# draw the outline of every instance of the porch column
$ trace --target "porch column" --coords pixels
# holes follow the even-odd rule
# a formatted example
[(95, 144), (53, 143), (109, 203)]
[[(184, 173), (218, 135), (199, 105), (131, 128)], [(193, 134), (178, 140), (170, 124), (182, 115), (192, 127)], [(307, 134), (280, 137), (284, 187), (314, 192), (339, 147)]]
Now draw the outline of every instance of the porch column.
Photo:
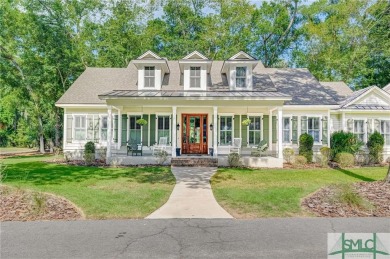
[(342, 112), (342, 116), (341, 123), (342, 129), (341, 130), (345, 132), (346, 130), (345, 114), (345, 113), (346, 112)]
[(106, 154), (107, 162), (111, 156), (111, 152), (112, 136), (112, 106), (108, 106), (108, 110), (107, 125), (107, 150)]
[(272, 138), (273, 134), (272, 129), (272, 110), (270, 110), (269, 113), (269, 127), (268, 125), (269, 129), (269, 133), (268, 140), (269, 146), (269, 150), (271, 151), (273, 150), (272, 146), (273, 148)]
[(121, 108), (118, 108), (118, 127), (117, 131), (118, 129), (117, 135), (118, 133), (118, 141), (117, 145), (119, 151), (121, 147), (122, 135), (122, 112)]
[(177, 127), (176, 129), (177, 122), (176, 118), (177, 114), (177, 108), (178, 107), (174, 106), (172, 108), (172, 142), (171, 140), (172, 146), (172, 157), (176, 157), (176, 153), (177, 137)]
[(214, 112), (213, 125), (214, 123), (213, 130), (213, 145), (214, 157), (217, 157), (218, 153), (218, 129), (217, 131), (218, 125), (217, 115), (218, 113), (218, 107), (214, 106), (213, 108)]
[(282, 108), (278, 108), (278, 114), (277, 119), (278, 117), (277, 124), (277, 130), (278, 136), (277, 140), (278, 148), (278, 158), (282, 158), (283, 160), (283, 151), (282, 153), (283, 145), (283, 129), (282, 131), (283, 126), (283, 122), (282, 115), (283, 117)]

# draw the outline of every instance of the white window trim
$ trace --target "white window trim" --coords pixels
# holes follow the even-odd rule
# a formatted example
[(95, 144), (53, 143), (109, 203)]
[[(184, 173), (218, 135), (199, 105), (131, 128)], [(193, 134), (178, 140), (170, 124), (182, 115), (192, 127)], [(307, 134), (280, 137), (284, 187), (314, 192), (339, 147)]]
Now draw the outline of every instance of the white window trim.
[[(127, 143), (130, 139), (130, 135), (131, 131), (130, 126), (130, 117), (135, 116), (133, 117), (137, 117), (140, 116), (142, 119), (143, 115), (142, 113), (127, 113)], [(140, 137), (141, 143), (142, 145), (143, 143), (143, 130), (142, 125), (140, 130), (141, 134)]]
[[(220, 113), (222, 114), (218, 114), (218, 146), (227, 147), (232, 146), (233, 144), (233, 139), (235, 138), (234, 131), (234, 114), (230, 113)], [(222, 145), (220, 139), (221, 133), (220, 135), (221, 129), (220, 125), (221, 123), (221, 117), (231, 117), (232, 119), (232, 130), (231, 128), (232, 134), (232, 141), (231, 145), (225, 144)]]
[[(259, 141), (263, 140), (263, 130), (264, 132), (263, 122), (264, 118), (263, 113), (247, 113), (247, 118), (252, 117), (260, 117), (260, 136), (261, 140)], [(254, 147), (257, 145), (251, 146), (249, 142), (249, 126), (245, 126), (247, 127), (247, 147)], [(242, 121), (241, 119), (240, 123), (241, 125), (241, 121)]]
[[(386, 118), (387, 119), (381, 118), (377, 120), (381, 121), (380, 122), (381, 125), (382, 121), (390, 121), (390, 119)], [(380, 132), (379, 132), (381, 135), (385, 133), (382, 133), (382, 128), (380, 124)], [(385, 142), (384, 146), (386, 147), (390, 147), (390, 145), (386, 145), (386, 139)]]
[[(143, 84), (143, 88), (146, 89), (152, 89), (156, 88), (156, 66), (150, 65), (145, 65), (143, 68), (144, 72), (143, 77), (144, 77)], [(151, 76), (146, 76), (146, 67), (153, 67), (154, 75), (153, 77)], [(145, 79), (147, 78), (154, 78), (154, 85), (152, 86), (146, 86), (146, 81)], [(150, 71), (149, 69), (148, 71)]]
[(362, 134), (362, 133), (358, 132), (360, 133), (355, 132), (355, 121), (363, 121), (363, 141), (365, 143), (367, 143), (367, 119), (360, 118), (360, 120), (358, 117), (357, 119), (353, 119), (353, 134)]
[[(282, 116), (282, 136), (283, 138), (284, 129), (283, 125), (284, 121), (284, 118), (289, 118), (289, 140), (288, 142), (284, 142), (282, 138), (282, 144), (285, 145), (291, 145), (292, 143), (292, 117), (294, 116), (290, 115), (284, 115), (286, 116)], [(299, 136), (298, 137), (299, 139)]]
[[(235, 67), (235, 84), (236, 88), (241, 89), (247, 89), (248, 87), (248, 67), (246, 66), (239, 66), (239, 65)], [(241, 77), (237, 77), (237, 69), (240, 68), (245, 68), (245, 77), (239, 76)], [(244, 78), (245, 80), (244, 79), (245, 86), (243, 87), (238, 86), (237, 83), (237, 79), (240, 78)]]
[[(194, 65), (189, 67), (189, 88), (192, 89), (200, 89), (198, 90), (202, 89), (202, 67), (200, 66), (196, 66)], [(198, 78), (199, 80), (199, 87), (197, 87), (191, 86), (191, 78)], [(194, 68), (199, 68), (199, 76), (191, 76), (191, 69)]]
[[(102, 144), (107, 143), (107, 140), (102, 140), (102, 117), (106, 116), (107, 118), (108, 116), (108, 114), (102, 113), (74, 113), (68, 114), (70, 113), (64, 115), (67, 116), (72, 116), (72, 142), (68, 144), (74, 143), (72, 144), (84, 144), (90, 140), (87, 141), (86, 136), (87, 138), (87, 133), (88, 129), (87, 124), (87, 117), (92, 115), (93, 116), (97, 115), (99, 119), (99, 142), (96, 142)], [(85, 139), (83, 140), (75, 140), (75, 117), (78, 116), (84, 116), (85, 118)]]
[(173, 127), (176, 131), (176, 125), (172, 125), (172, 114), (170, 113), (156, 113), (155, 133), (155, 139), (157, 143), (156, 143), (157, 145), (159, 141), (158, 136), (158, 117), (160, 116), (164, 117), (169, 116), (169, 143), (168, 141), (167, 146), (172, 146), (172, 129)]
[(322, 117), (324, 116), (320, 115), (307, 115), (307, 131), (306, 131), (309, 135), (309, 118), (318, 118), (319, 120), (319, 138), (320, 138), (318, 142), (314, 140), (314, 144), (321, 145), (322, 143)]

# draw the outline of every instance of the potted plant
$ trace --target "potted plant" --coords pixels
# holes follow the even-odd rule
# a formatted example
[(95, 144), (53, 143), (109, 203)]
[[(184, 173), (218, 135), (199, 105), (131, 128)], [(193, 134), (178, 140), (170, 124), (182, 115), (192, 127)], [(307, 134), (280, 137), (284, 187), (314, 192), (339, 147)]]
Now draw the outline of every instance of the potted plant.
[(248, 118), (244, 119), (241, 123), (243, 124), (241, 125), (248, 126), (249, 126), (251, 122), (252, 121)]
[(148, 122), (146, 122), (148, 121), (142, 118), (141, 118), (137, 120), (136, 121), (137, 124), (142, 126), (147, 125)]

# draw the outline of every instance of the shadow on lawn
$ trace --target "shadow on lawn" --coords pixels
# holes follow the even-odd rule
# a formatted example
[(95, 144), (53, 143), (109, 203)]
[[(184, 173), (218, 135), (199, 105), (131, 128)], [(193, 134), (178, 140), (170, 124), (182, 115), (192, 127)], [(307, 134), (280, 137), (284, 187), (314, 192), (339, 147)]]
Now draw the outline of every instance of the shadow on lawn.
[(14, 183), (32, 183), (36, 185), (55, 184), (60, 184), (68, 182), (81, 182), (92, 179), (103, 180), (111, 180), (121, 178), (129, 179), (127, 181), (142, 183), (149, 183), (153, 184), (158, 183), (174, 183), (175, 180), (169, 168), (165, 167), (147, 167), (109, 168), (90, 167), (82, 166), (62, 165), (52, 164), (41, 162), (33, 162), (29, 163), (20, 163), (7, 166), (5, 182)]
[(375, 179), (369, 178), (352, 172), (341, 168), (336, 168), (336, 170), (348, 176), (353, 177), (360, 180), (369, 182), (376, 181)]

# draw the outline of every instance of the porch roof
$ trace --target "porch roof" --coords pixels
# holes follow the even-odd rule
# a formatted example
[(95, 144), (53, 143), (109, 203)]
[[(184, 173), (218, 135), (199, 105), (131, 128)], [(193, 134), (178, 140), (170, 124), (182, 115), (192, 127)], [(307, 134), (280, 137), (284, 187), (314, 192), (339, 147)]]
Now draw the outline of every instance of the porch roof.
[(203, 97), (208, 99), (210, 98), (214, 99), (223, 98), (246, 99), (257, 99), (261, 100), (265, 99), (270, 100), (291, 100), (292, 97), (286, 94), (278, 92), (254, 91), (176, 91), (172, 90), (158, 91), (144, 90), (146, 91), (138, 90), (115, 90), (99, 95), (100, 100), (110, 99), (133, 98), (138, 98), (142, 97), (149, 98), (172, 98), (179, 97), (177, 98), (194, 97), (199, 98)]

